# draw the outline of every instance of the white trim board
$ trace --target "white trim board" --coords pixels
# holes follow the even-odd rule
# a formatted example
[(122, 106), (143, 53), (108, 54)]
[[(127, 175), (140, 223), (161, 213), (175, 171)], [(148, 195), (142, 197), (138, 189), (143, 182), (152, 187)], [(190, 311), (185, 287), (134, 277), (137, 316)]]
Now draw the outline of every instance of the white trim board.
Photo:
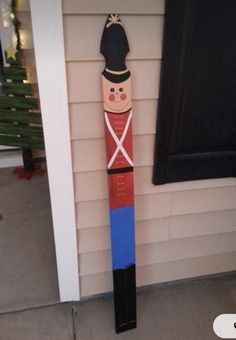
[(43, 124), (49, 181), (56, 253), (59, 289), (61, 302), (65, 301), (80, 300), (79, 287), (78, 257), (77, 252), (75, 211), (73, 181), (72, 172), (72, 163), (69, 126), (68, 100), (65, 63), (62, 13), (61, 0), (30, 0), (33, 34), (40, 99)]

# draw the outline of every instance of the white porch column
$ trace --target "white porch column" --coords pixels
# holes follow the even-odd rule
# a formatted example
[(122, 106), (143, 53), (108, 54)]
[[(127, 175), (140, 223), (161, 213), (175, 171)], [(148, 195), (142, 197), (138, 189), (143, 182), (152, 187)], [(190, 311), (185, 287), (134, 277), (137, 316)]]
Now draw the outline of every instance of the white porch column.
[(30, 0), (34, 43), (39, 90), (44, 133), (51, 201), (56, 252), (58, 277), (60, 294), (60, 301), (79, 300), (79, 283), (75, 212), (71, 149), (69, 124), (68, 101), (65, 63), (63, 29), (62, 10), (61, 0)]

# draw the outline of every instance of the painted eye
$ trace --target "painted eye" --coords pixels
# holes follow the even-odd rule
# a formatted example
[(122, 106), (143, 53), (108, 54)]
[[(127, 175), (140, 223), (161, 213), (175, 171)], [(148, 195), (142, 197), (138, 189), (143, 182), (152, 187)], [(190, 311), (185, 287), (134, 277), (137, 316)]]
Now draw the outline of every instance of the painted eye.
[(122, 92), (123, 92), (123, 88), (119, 88), (119, 91)]
[(116, 90), (113, 88), (111, 88), (110, 91), (113, 92)]

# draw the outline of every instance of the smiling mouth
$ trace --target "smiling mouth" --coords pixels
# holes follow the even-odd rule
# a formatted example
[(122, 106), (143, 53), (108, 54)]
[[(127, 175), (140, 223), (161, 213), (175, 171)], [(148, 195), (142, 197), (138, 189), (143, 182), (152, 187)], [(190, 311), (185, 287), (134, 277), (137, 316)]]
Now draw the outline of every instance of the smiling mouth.
[[(108, 105), (106, 106), (113, 110), (117, 111), (117, 112), (121, 111), (129, 105), (129, 102), (124, 105), (123, 107), (118, 110), (118, 109), (111, 107), (105, 100), (105, 104)], [(118, 101), (116, 102), (112, 102), (115, 103), (121, 102), (123, 101)]]

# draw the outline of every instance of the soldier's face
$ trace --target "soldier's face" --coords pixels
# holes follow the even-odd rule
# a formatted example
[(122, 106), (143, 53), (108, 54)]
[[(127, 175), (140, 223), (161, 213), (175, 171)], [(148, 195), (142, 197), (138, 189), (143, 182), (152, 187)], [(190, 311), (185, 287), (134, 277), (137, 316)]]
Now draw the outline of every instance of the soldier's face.
[(131, 82), (130, 78), (123, 82), (119, 83), (113, 83), (108, 80), (103, 76), (102, 78), (103, 80), (103, 91), (104, 107), (106, 111), (117, 113), (121, 113), (131, 108)]

